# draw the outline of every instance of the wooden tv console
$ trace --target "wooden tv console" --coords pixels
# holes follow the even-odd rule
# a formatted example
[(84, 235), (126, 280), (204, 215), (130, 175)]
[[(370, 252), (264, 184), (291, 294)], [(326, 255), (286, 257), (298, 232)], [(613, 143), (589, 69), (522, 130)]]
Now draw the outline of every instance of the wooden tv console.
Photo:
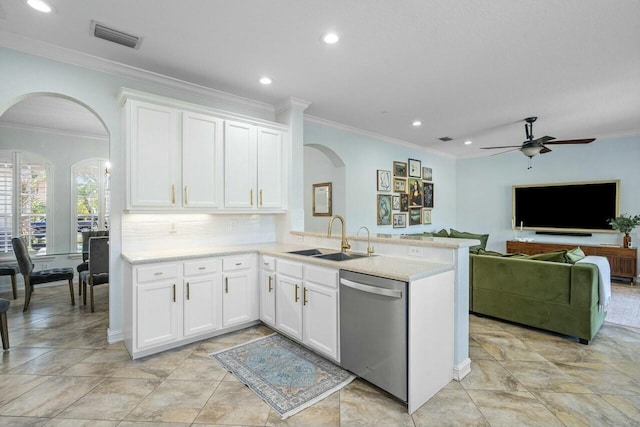
[(633, 286), (637, 276), (637, 248), (626, 248), (613, 246), (601, 245), (590, 246), (579, 244), (562, 244), (539, 242), (524, 242), (511, 240), (506, 242), (506, 249), (507, 253), (522, 253), (530, 255), (567, 249), (571, 249), (579, 246), (583, 251), (587, 255), (603, 256), (607, 258), (610, 264), (611, 272), (611, 276), (626, 278), (630, 279)]

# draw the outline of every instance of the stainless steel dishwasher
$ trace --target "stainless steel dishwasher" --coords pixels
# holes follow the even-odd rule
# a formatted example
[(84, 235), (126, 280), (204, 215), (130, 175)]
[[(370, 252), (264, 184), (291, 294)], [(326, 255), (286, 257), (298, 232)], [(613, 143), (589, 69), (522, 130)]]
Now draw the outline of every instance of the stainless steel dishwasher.
[(368, 275), (340, 270), (340, 326), (341, 366), (407, 403), (407, 322), (408, 288), (407, 283)]

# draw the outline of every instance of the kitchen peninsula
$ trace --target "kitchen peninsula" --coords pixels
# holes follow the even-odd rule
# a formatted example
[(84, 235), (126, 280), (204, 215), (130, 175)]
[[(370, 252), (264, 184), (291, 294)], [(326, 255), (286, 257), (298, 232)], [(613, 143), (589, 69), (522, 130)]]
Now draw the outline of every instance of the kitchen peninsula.
[[(433, 261), (424, 255), (429, 245), (414, 242), (409, 246), (402, 244), (417, 254), (416, 246), (423, 249), (422, 256), (400, 257), (397, 248), (387, 248), (388, 241), (372, 238), (381, 253), (344, 261), (335, 261), (289, 253), (318, 246), (305, 242), (150, 251), (122, 254), (125, 262), (124, 286), (125, 345), (134, 359), (253, 325), (260, 321), (328, 358), (340, 364), (338, 275), (341, 270), (408, 282), (408, 410), (412, 413), (456, 376), (454, 357), (454, 283), (457, 277), (454, 256), (435, 256)], [(463, 250), (475, 241), (461, 242), (436, 242), (434, 248)], [(295, 302), (302, 301), (289, 313), (283, 311), (288, 304), (277, 304), (278, 298), (285, 298), (289, 290)], [(339, 239), (326, 238), (321, 247), (334, 251)], [(357, 252), (367, 252), (356, 249), (368, 242), (352, 239)], [(301, 240), (301, 234), (291, 234), (292, 240)], [(302, 239), (319, 239), (316, 235), (302, 236)], [(314, 298), (322, 308), (314, 310)]]

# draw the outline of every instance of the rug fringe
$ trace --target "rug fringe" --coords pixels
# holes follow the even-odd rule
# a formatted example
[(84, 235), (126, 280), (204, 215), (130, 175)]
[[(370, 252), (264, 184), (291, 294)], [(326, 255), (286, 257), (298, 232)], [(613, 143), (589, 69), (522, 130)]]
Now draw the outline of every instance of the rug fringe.
[(353, 381), (356, 377), (355, 375), (351, 375), (351, 376), (341, 383), (329, 390), (313, 399), (298, 407), (281, 415), (281, 420), (284, 420), (296, 414), (320, 401), (324, 399), (335, 392), (341, 389)]
[(241, 347), (254, 342), (270, 337), (277, 334), (275, 331), (274, 333), (267, 335), (261, 336), (249, 341), (244, 342), (240, 344), (220, 350), (210, 353), (210, 357), (211, 356), (224, 352), (234, 349), (238, 347)]

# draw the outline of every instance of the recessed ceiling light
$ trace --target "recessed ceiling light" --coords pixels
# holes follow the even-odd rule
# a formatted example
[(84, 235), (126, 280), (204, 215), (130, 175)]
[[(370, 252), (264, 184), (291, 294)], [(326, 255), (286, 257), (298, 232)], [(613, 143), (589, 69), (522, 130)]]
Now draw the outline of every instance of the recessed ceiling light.
[(271, 78), (264, 76), (259, 79), (259, 82), (263, 85), (269, 85), (273, 82)]
[(323, 42), (327, 44), (334, 44), (338, 42), (339, 41), (339, 37), (336, 33), (330, 32), (325, 34), (324, 34), (322, 38)]
[(53, 8), (50, 4), (43, 0), (27, 0), (27, 4), (31, 7), (36, 10), (44, 13), (48, 13), (52, 12)]
[(422, 122), (419, 120), (415, 120), (412, 122), (412, 126), (417, 127), (418, 127), (422, 125)]
[(467, 140), (463, 143), (466, 145), (468, 145), (472, 144), (472, 141), (471, 140)]

